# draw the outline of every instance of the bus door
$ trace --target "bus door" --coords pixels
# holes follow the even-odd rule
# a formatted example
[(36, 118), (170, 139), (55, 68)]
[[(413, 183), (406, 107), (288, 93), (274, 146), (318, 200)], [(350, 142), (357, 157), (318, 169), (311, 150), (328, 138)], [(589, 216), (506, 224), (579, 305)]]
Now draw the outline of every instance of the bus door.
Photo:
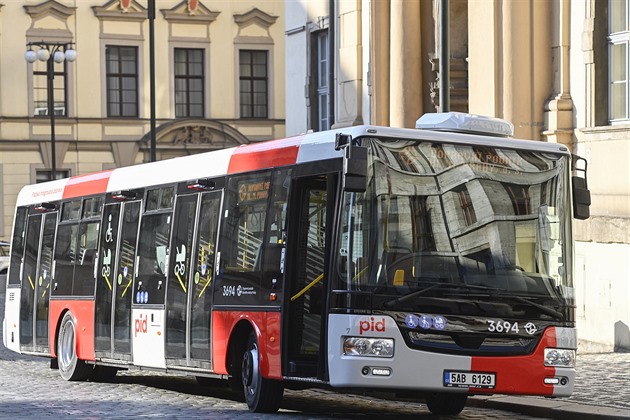
[(166, 283), (169, 271), (169, 255), (176, 249), (169, 249), (171, 228), (173, 216), (172, 208), (175, 191), (173, 186), (153, 188), (146, 192), (145, 208), (141, 218), (134, 273), (131, 327), (132, 341), (132, 356), (134, 365), (161, 368), (165, 368), (165, 300)]
[(131, 346), (130, 339), (131, 301), (136, 244), (140, 207), (140, 200), (131, 202), (107, 204), (104, 209), (100, 239), (99, 265), (97, 271), (95, 318), (95, 350), (97, 357), (112, 358), (120, 360), (130, 360)]
[(219, 226), (222, 191), (215, 191), (201, 194), (178, 196), (176, 203), (171, 248), (170, 268), (167, 288), (166, 345), (167, 365), (182, 366), (190, 366), (199, 368), (210, 369), (211, 341), (211, 327), (212, 283), (214, 271), (217, 234)]
[(121, 207), (121, 203), (105, 204), (101, 225), (100, 238), (99, 264), (97, 271), (95, 313), (95, 352), (97, 357), (111, 357), (112, 347), (112, 297), (117, 284), (116, 279), (116, 266), (119, 230), (119, 219)]
[(112, 340), (113, 344), (113, 357), (120, 360), (131, 360), (131, 339), (132, 335), (131, 308), (133, 292), (132, 288), (135, 270), (135, 259), (141, 207), (141, 201), (123, 202), (120, 224), (120, 232), (118, 250), (117, 266), (114, 289), (113, 326)]
[[(27, 223), (25, 249), (23, 264), (20, 318), (21, 319), (20, 338), (21, 350), (42, 353), (49, 353), (48, 336), (48, 313), (52, 262), (54, 239), (57, 222), (57, 211), (43, 215), (39, 214), (29, 215)], [(42, 233), (42, 222), (44, 226)]]
[(165, 352), (167, 365), (173, 366), (187, 366), (187, 328), (190, 267), (191, 255), (197, 211), (198, 194), (189, 194), (187, 195), (179, 195), (176, 199), (170, 246), (170, 251), (169, 271), (167, 275), (166, 322), (166, 345)]
[(197, 231), (193, 262), (191, 274), (192, 278), (189, 289), (188, 332), (189, 366), (211, 369), (211, 343), (212, 283), (215, 264), (217, 240), (221, 215), (222, 191), (217, 191), (202, 194), (199, 215), (197, 222)]
[(297, 180), (292, 191), (290, 204), (292, 209), (289, 221), (289, 228), (286, 281), (288, 289), (287, 297), (288, 311), (288, 332), (284, 337), (287, 354), (285, 370), (289, 376), (310, 377), (323, 377), (326, 353), (319, 350), (325, 348), (325, 339), (326, 307), (326, 293), (328, 280), (326, 276), (329, 243), (331, 207), (329, 198), (334, 196), (333, 176)]

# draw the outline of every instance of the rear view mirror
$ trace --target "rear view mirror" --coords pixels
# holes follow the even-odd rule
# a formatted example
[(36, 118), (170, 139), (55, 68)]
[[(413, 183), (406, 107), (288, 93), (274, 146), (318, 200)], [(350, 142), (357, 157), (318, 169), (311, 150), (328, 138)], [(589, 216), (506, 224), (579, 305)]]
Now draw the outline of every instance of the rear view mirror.
[(350, 144), (345, 149), (343, 165), (343, 189), (347, 192), (365, 192), (367, 187), (367, 148), (357, 145)]
[[(575, 155), (572, 155), (572, 163), (574, 175), (572, 175), (572, 191), (573, 211), (575, 219), (583, 220), (588, 219), (590, 216), (591, 195), (587, 185), (587, 163), (585, 159)], [(579, 163), (583, 164), (583, 168), (579, 167)]]

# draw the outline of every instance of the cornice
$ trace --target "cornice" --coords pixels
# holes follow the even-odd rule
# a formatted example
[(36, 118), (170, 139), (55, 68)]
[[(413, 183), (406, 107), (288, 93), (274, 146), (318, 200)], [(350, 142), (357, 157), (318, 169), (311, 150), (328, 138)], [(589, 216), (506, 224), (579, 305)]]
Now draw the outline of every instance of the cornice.
[(44, 16), (53, 15), (65, 21), (74, 14), (76, 7), (72, 7), (66, 6), (54, 0), (49, 0), (37, 5), (27, 5), (23, 6), (26, 12), (31, 18), (32, 20), (36, 20)]
[(100, 20), (111, 20), (134, 21), (140, 22), (148, 19), (148, 10), (135, 0), (131, 0), (124, 3), (128, 6), (124, 8), (121, 0), (111, 0), (102, 6), (92, 6), (95, 16)]
[(275, 23), (279, 16), (274, 16), (267, 13), (255, 7), (244, 13), (240, 14), (233, 14), (234, 20), (241, 28), (255, 23), (264, 28), (267, 29), (273, 24)]
[(216, 11), (212, 11), (200, 2), (196, 2), (193, 7), (191, 0), (185, 0), (170, 9), (160, 9), (166, 21), (173, 23), (191, 23), (204, 24), (208, 25), (215, 21), (220, 13)]

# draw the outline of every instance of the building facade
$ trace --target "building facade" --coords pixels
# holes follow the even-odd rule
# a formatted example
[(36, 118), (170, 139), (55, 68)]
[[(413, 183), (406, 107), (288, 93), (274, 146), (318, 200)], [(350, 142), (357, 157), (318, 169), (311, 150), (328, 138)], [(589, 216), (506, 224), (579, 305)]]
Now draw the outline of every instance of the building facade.
[[(53, 166), (57, 178), (95, 172), (149, 161), (153, 152), (158, 160), (285, 136), (284, 53), (284, 4), (276, 1), (176, 0), (137, 1), (133, 0), (105, 0), (83, 1), (26, 0), (0, 2), (0, 238), (10, 238), (16, 196), (23, 185), (51, 179)], [(27, 62), (25, 52), (32, 49), (34, 57), (44, 43), (50, 52), (75, 50), (77, 60)], [(152, 120), (151, 103), (151, 57), (154, 61), (155, 113)], [(155, 147), (150, 146), (152, 121), (155, 125)], [(49, 115), (49, 91), (54, 111), (53, 122)], [(52, 128), (54, 132), (54, 154), (51, 140)], [(52, 75), (51, 90), (47, 83)]]
[(592, 194), (591, 217), (585, 221), (575, 221), (573, 235), (576, 242), (574, 278), (580, 351), (630, 350), (630, 66), (630, 2), (626, 0), (560, 0), (552, 2), (529, 0), (452, 0), (445, 2), (438, 0), (296, 0), (285, 4), (287, 63), (286, 85), (287, 99), (287, 134), (361, 124), (412, 127), (422, 113), (439, 111), (439, 71), (441, 6), (449, 3), (449, 65), (451, 109), (507, 119), (514, 124), (516, 137), (564, 144), (574, 153), (584, 157), (588, 164), (588, 186)]

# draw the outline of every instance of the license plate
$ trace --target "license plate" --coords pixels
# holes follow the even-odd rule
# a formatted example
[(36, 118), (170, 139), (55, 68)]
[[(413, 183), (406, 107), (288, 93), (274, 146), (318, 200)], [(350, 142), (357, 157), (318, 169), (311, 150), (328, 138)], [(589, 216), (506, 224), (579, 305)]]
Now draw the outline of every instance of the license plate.
[(471, 372), (461, 371), (444, 371), (444, 386), (449, 387), (478, 388), (491, 389), (495, 387), (495, 380), (496, 378), (494, 373)]

